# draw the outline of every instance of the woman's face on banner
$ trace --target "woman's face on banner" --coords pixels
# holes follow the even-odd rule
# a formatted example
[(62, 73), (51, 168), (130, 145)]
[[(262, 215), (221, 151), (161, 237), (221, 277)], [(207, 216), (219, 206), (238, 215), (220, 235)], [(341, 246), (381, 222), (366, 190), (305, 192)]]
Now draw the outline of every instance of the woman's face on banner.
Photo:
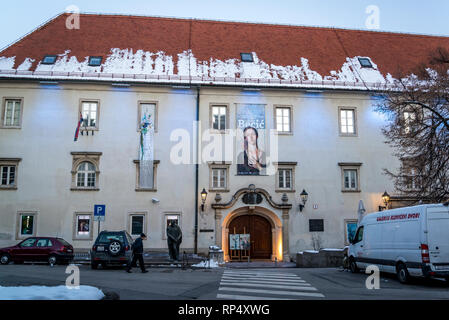
[(248, 144), (255, 145), (257, 140), (257, 136), (254, 130), (255, 129), (247, 129), (244, 134), (245, 140), (246, 140)]

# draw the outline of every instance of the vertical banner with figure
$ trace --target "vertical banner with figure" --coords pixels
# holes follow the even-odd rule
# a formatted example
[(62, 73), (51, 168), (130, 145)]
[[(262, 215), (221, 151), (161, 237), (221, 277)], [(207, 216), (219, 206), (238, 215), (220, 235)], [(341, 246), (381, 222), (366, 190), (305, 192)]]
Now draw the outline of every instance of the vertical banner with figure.
[(237, 104), (236, 121), (237, 132), (236, 143), (237, 167), (237, 175), (266, 175), (266, 133), (265, 110), (265, 105), (259, 104)]
[(155, 104), (140, 104), (140, 166), (140, 171), (139, 188), (146, 188), (150, 189), (154, 188), (153, 169), (154, 153), (153, 148), (154, 128), (155, 108)]

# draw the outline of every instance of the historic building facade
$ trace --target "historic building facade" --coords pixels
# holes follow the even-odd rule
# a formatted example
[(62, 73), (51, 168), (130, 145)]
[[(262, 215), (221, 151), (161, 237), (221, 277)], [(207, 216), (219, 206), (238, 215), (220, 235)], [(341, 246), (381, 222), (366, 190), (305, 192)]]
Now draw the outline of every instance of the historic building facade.
[[(377, 211), (385, 190), (394, 194), (392, 182), (383, 173), (383, 168), (398, 168), (399, 162), (384, 141), (381, 131), (386, 119), (373, 109), (378, 101), (376, 85), (387, 85), (396, 72), (390, 56), (363, 42), (355, 43), (362, 32), (358, 31), (159, 18), (80, 15), (80, 29), (68, 29), (65, 24), (68, 14), (62, 14), (0, 53), (0, 95), (2, 99), (0, 135), (0, 246), (6, 246), (30, 236), (59, 236), (72, 243), (76, 249), (90, 249), (98, 231), (98, 222), (94, 221), (94, 205), (105, 205), (106, 215), (100, 226), (101, 230), (126, 230), (135, 236), (143, 232), (147, 233), (146, 249), (162, 251), (167, 249), (165, 230), (170, 220), (177, 220), (183, 232), (182, 250), (205, 253), (212, 244), (223, 248), (227, 260), (247, 254), (254, 259), (289, 260), (297, 251), (322, 248), (341, 248), (347, 244), (348, 233), (357, 221), (357, 210), (361, 199), (367, 212)], [(398, 39), (411, 46), (421, 43), (449, 45), (447, 38), (365, 32), (374, 44), (393, 43)], [(143, 139), (142, 117), (146, 109), (151, 119), (151, 140)], [(141, 168), (150, 159), (152, 186), (141, 184), (147, 174)], [(236, 253), (235, 234), (241, 235), (250, 244)], [(143, 158), (144, 141), (151, 149), (148, 160)], [(290, 50), (298, 64), (293, 64), (284, 50)], [(323, 48), (333, 42), (340, 46), (324, 52)], [(76, 141), (73, 136), (81, 117), (83, 118)], [(413, 58), (417, 62), (426, 52), (421, 49)], [(279, 46), (266, 48), (276, 38)], [(392, 48), (391, 55), (404, 49)], [(340, 48), (346, 42), (349, 49), (345, 51)]]

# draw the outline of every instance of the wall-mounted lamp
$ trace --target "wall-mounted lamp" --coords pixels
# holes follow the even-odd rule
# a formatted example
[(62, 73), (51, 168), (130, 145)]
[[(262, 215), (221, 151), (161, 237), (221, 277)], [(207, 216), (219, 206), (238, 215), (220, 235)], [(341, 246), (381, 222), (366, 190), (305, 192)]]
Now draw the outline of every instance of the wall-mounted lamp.
[(385, 191), (383, 195), (382, 194), (382, 199), (385, 205), (386, 206), (379, 206), (379, 211), (382, 211), (387, 209), (388, 208), (388, 204), (390, 200), (390, 198), (389, 194)]
[(204, 187), (201, 193), (201, 200), (202, 202), (201, 207), (201, 211), (204, 211), (204, 206), (206, 201), (207, 195), (208, 194), (205, 189)]
[(300, 212), (302, 212), (303, 208), (304, 208), (308, 198), (308, 194), (305, 190), (304, 188), (300, 195), (300, 198), (302, 202), (303, 203), (299, 205)]

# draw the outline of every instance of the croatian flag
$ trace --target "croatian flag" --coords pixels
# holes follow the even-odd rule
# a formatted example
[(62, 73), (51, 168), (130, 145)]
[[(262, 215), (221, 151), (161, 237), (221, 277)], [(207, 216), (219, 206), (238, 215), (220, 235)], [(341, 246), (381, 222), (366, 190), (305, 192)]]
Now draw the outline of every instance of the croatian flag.
[(80, 127), (83, 121), (82, 114), (80, 111), (80, 117), (76, 130), (75, 134), (74, 141), (77, 141), (79, 134)]

